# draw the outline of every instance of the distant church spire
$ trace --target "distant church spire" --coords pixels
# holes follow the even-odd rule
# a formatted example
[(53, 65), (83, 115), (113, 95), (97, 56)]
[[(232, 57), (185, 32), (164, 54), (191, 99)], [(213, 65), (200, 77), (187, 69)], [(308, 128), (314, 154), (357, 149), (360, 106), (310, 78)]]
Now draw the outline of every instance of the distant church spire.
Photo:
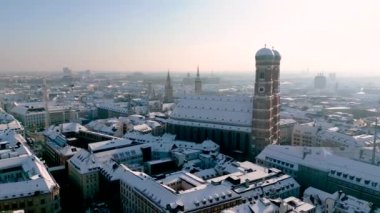
[(165, 86), (164, 102), (167, 103), (169, 103), (173, 102), (173, 89), (170, 76), (170, 72), (168, 69), (167, 76)]
[(199, 64), (197, 67), (197, 74), (195, 80), (195, 93), (196, 95), (200, 95), (202, 92), (202, 83), (200, 77), (199, 68)]

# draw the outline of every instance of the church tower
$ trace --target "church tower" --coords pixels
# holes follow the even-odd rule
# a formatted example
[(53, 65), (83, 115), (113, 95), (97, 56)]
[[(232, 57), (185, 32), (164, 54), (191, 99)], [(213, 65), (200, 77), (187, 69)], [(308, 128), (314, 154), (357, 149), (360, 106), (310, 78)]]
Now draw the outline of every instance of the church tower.
[(167, 77), (166, 81), (165, 86), (164, 103), (172, 103), (173, 101), (173, 88), (171, 82), (170, 74), (168, 70)]
[(202, 83), (200, 78), (199, 67), (198, 65), (197, 70), (197, 74), (195, 80), (195, 93), (196, 95), (200, 95), (202, 92)]
[(278, 51), (264, 47), (258, 51), (255, 56), (256, 62), (256, 74), (255, 87), (253, 99), (252, 137), (253, 153), (255, 156), (269, 144), (277, 144), (279, 141), (279, 117), (280, 107), (279, 84), (279, 77), (281, 56)]

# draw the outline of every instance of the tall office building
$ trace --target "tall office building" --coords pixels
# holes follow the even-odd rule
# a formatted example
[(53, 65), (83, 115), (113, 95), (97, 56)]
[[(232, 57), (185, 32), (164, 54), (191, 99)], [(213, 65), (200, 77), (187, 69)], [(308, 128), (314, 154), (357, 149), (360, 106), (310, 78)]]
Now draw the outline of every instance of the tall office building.
[(255, 87), (253, 99), (252, 122), (252, 143), (253, 143), (255, 152), (258, 153), (265, 148), (266, 145), (271, 144), (277, 144), (279, 137), (279, 115), (280, 107), (279, 84), (279, 77), (281, 56), (278, 51), (264, 47), (258, 51), (255, 56), (256, 62), (256, 74)]

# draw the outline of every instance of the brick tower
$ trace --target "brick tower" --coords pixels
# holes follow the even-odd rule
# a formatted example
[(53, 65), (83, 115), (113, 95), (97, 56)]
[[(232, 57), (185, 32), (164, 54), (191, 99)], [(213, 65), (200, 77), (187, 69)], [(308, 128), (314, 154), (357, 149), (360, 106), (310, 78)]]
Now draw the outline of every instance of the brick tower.
[(280, 107), (279, 84), (279, 76), (281, 56), (278, 51), (264, 47), (264, 48), (258, 50), (255, 56), (256, 62), (256, 74), (255, 87), (253, 99), (252, 138), (253, 156), (255, 156), (269, 144), (275, 144), (279, 142), (279, 117)]

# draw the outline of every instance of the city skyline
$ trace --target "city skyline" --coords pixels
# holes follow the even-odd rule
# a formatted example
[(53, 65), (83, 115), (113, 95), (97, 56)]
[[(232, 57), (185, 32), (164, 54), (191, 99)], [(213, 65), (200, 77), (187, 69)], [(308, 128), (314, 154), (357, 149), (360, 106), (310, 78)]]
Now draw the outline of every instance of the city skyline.
[(317, 72), (334, 72), (343, 75), (376, 75), (379, 64), (375, 57), (380, 45), (375, 42), (380, 33), (376, 21), (380, 18), (376, 11), (380, 4), (376, 1), (368, 1), (360, 4), (356, 1), (236, 1), (232, 4), (228, 1), (115, 1), (110, 2), (96, 1), (69, 1), (61, 2), (39, 1), (30, 2), (17, 0), (15, 1), (3, 1), (0, 10), (0, 22), (3, 32), (0, 36), (0, 72), (13, 71), (57, 71), (66, 65), (74, 70), (147, 71), (160, 71), (169, 69), (177, 72), (195, 70), (198, 63), (201, 70), (211, 70), (215, 72), (232, 71), (241, 71), (254, 72), (254, 52), (265, 45), (279, 49), (285, 55), (282, 67), (283, 73), (304, 71)]

